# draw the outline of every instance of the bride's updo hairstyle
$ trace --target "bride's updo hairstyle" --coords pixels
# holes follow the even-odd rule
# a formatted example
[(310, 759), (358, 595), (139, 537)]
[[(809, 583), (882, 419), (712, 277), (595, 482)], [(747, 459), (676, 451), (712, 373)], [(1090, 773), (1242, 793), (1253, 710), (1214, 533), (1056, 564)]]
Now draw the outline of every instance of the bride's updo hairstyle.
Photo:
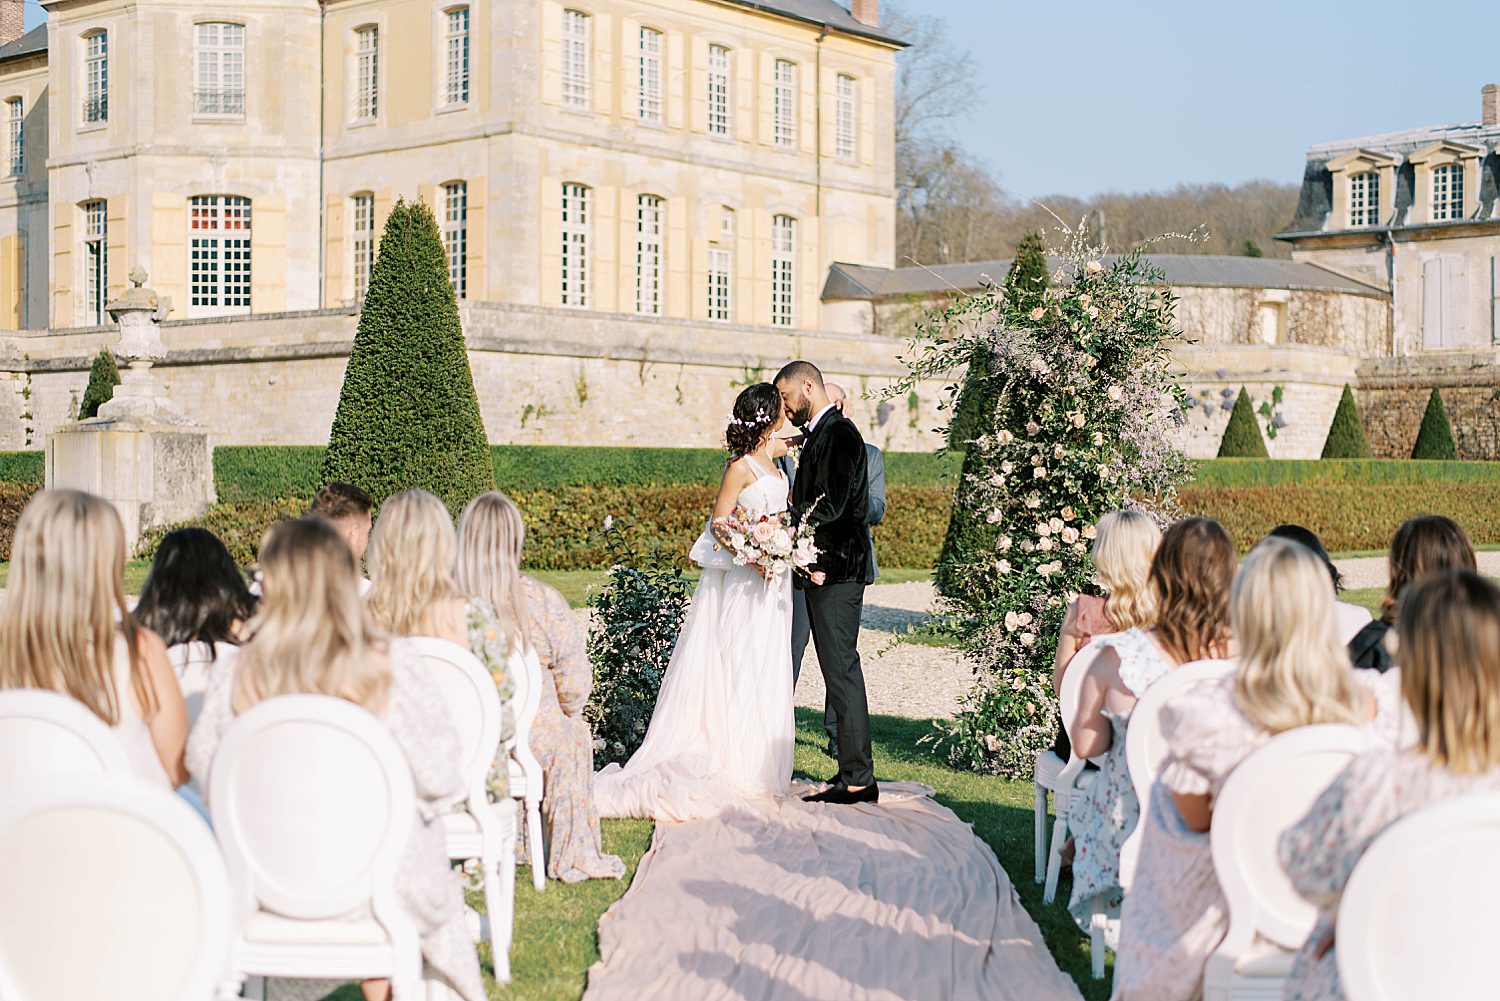
[(732, 461), (755, 451), (760, 445), (766, 433), (776, 426), (783, 405), (780, 394), (772, 383), (759, 383), (746, 387), (736, 399), (725, 434), (726, 447)]

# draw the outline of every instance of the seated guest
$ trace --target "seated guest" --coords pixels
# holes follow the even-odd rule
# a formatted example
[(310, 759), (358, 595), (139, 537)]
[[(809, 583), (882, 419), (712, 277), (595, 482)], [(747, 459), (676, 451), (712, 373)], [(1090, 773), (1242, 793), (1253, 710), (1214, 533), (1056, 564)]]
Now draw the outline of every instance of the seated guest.
[[(211, 674), (200, 719), (190, 738), (188, 755), (191, 771), (206, 791), (214, 751), (238, 714), (279, 695), (303, 693), (339, 697), (368, 710), (386, 725), (410, 764), (418, 806), (397, 873), (398, 899), (420, 933), (422, 954), (428, 966), (467, 1001), (483, 1001), (484, 995), (460, 882), (449, 867), (441, 814), (464, 794), (463, 778), (457, 769), (458, 743), (454, 725), (440, 696), (426, 680), (425, 666), (404, 640), (388, 638), (375, 626), (359, 597), (356, 567), (348, 544), (325, 518), (307, 517), (282, 522), (270, 529), (260, 551), (264, 596), (250, 627), (251, 636), (231, 669)], [(328, 993), (328, 986), (300, 983), (286, 986), (288, 992), (314, 999)], [(370, 980), (363, 987), (368, 999), (389, 999), (389, 983)]]
[(1363, 628), (1348, 642), (1354, 667), (1386, 671), (1395, 663), (1391, 630), (1397, 623), (1397, 611), (1402, 594), (1408, 585), (1426, 575), (1448, 569), (1478, 569), (1474, 549), (1464, 529), (1448, 518), (1436, 515), (1421, 515), (1408, 520), (1400, 526), (1393, 537), (1389, 553), (1389, 582), (1381, 604), (1381, 616)]
[[(360, 566), (371, 536), (373, 499), (366, 491), (355, 485), (335, 482), (318, 489), (308, 513), (325, 518), (333, 525), (354, 556), (356, 568)], [(358, 580), (360, 594), (367, 594), (371, 584), (361, 575)]]
[(73, 490), (45, 490), (32, 497), (16, 524), (8, 582), (0, 606), (0, 689), (45, 689), (75, 698), (115, 731), (133, 768), (145, 781), (172, 790), (188, 781), (183, 755), (189, 729), (184, 701), (162, 640), (153, 631), (141, 627), (126, 605), (122, 576), (126, 555), (123, 527), (114, 506), (96, 496)]
[[(541, 807), (547, 847), (546, 872), (552, 878), (571, 883), (592, 878), (622, 878), (626, 869), (621, 858), (602, 853), (599, 819), (593, 798), (593, 741), (583, 711), (592, 690), (592, 672), (574, 615), (560, 592), (520, 573), (525, 530), (519, 511), (505, 494), (490, 490), (469, 502), (459, 522), (458, 584), (465, 593), (483, 600), (496, 610), (508, 630), (539, 659), (541, 668), (541, 702), (529, 736), (529, 745), (544, 770), (544, 796)], [(524, 852), (529, 840), (518, 837), (518, 850)]]
[(1139, 868), (1124, 902), (1113, 994), (1114, 1001), (1192, 1001), (1201, 997), (1204, 965), (1227, 933), (1227, 909), (1215, 873), (1208, 834), (1215, 802), (1232, 770), (1270, 736), (1297, 727), (1321, 723), (1369, 724), (1393, 748), (1400, 719), (1400, 694), (1395, 674), (1353, 670), (1334, 626), (1333, 599), (1323, 559), (1283, 536), (1263, 540), (1244, 561), (1232, 590), (1231, 625), (1240, 653), (1234, 676), (1196, 685), (1161, 708), (1161, 726), (1169, 751), (1144, 814)]
[[(373, 584), (366, 597), (366, 604), (379, 626), (395, 636), (421, 636), (441, 638), (471, 650), (493, 677), (502, 702), (502, 737), (507, 739), (515, 732), (510, 703), (514, 671), (524, 669), (524, 649), (514, 628), (507, 628), (483, 599), (466, 597), (456, 583), (457, 538), (449, 511), (440, 499), (425, 490), (409, 490), (386, 498), (369, 546), (369, 569)], [(491, 792), (498, 797), (507, 796), (508, 762), (491, 775)]]
[[(1267, 537), (1284, 538), (1303, 545), (1322, 561), (1331, 580), (1335, 595), (1342, 593), (1344, 589), (1343, 575), (1327, 552), (1318, 536), (1309, 529), (1299, 525), (1283, 524), (1272, 530)], [(1333, 613), (1340, 642), (1347, 645), (1359, 631), (1371, 622), (1372, 617), (1369, 611), (1361, 606), (1335, 599)]]
[(244, 625), (253, 612), (256, 601), (228, 550), (214, 534), (203, 528), (183, 528), (168, 533), (160, 542), (134, 612), (137, 622), (158, 634), (167, 645), (167, 654), (176, 672), (186, 704), (189, 728), (197, 721), (208, 676), (216, 666), (228, 664), (238, 653)]
[(1317, 800), (1307, 815), (1281, 837), (1280, 859), (1297, 892), (1318, 907), (1319, 921), (1293, 964), (1282, 995), (1291, 1001), (1342, 1001), (1333, 931), (1342, 894), (1353, 871), (1368, 847), (1394, 822), (1430, 804), (1466, 794), (1500, 792), (1500, 589), (1471, 571), (1459, 569), (1421, 578), (1403, 590), (1397, 622), (1400, 643), (1402, 695), (1417, 719), (1418, 743), (1410, 749), (1359, 755)]
[(1076, 753), (1083, 758), (1108, 754), (1097, 778), (1075, 802), (1069, 825), (1076, 833), (1070, 911), (1083, 929), (1089, 928), (1095, 897), (1102, 895), (1107, 922), (1105, 937), (1111, 948), (1115, 948), (1122, 895), (1119, 873), (1120, 848), (1137, 823), (1139, 807), (1125, 760), (1125, 744), (1129, 715), (1149, 684), (1181, 663), (1229, 655), (1228, 599), (1237, 559), (1232, 541), (1218, 522), (1199, 517), (1177, 522), (1166, 531), (1152, 562), (1149, 579), (1157, 601), (1156, 623), (1147, 630), (1138, 627), (1091, 641), (1101, 649), (1084, 678), (1077, 715), (1072, 726)]

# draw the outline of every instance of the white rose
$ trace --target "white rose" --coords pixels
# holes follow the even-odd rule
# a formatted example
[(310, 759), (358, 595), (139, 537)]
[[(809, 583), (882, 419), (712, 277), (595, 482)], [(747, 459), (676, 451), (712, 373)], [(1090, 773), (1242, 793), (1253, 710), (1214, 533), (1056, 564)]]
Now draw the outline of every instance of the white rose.
[(1076, 515), (1071, 506), (1065, 506), (1060, 513), (1063, 520), (1066, 521), (1070, 521), (1074, 519)]
[(1000, 468), (1002, 473), (1009, 474), (1014, 471), (1014, 465), (1009, 461), (1002, 461)]
[(1031, 321), (1039, 321), (1045, 316), (1045, 307), (1037, 306), (1029, 314)]
[(1098, 359), (1091, 355), (1086, 355), (1083, 362), (1084, 366), (1089, 369), (1096, 367), (1098, 363)]
[(1083, 414), (1075, 411), (1069, 414), (1069, 420), (1075, 428), (1080, 428), (1084, 427), (1086, 420)]
[(1091, 296), (1087, 293), (1083, 293), (1078, 296), (1078, 302), (1082, 305), (1087, 306), (1092, 301)]
[(1036, 638), (1034, 634), (1027, 632), (1022, 634), (1019, 638), (1023, 647), (1031, 647), (1034, 643)]
[(1038, 479), (1045, 478), (1047, 472), (1045, 468), (1040, 466), (1033, 469), (1033, 478)]
[(1083, 537), (1087, 539), (1094, 539), (1097, 535), (1097, 528), (1093, 525), (1087, 525), (1082, 530)]
[(1095, 306), (1089, 306), (1087, 310), (1088, 317), (1096, 319), (1099, 316), (1100, 310)]
[(1007, 430), (1000, 430), (996, 436), (996, 440), (1002, 445), (1011, 443), (1014, 439), (1014, 434)]
[(1055, 459), (1061, 459), (1064, 457), (1065, 451), (1063, 444), (1058, 444), (1054, 446), (1053, 455)]
[(1092, 444), (1097, 447), (1104, 445), (1104, 438), (1103, 434), (1099, 432), (1095, 432), (1092, 436)]
[(1070, 526), (1063, 529), (1061, 533), (1061, 537), (1064, 543), (1068, 544), (1072, 544), (1077, 542), (1079, 538), (1079, 532)]
[(1041, 430), (1040, 426), (1034, 421), (1027, 422), (1026, 429), (1028, 435), (1035, 436)]
[(1110, 386), (1107, 390), (1106, 394), (1109, 399), (1114, 402), (1121, 401), (1123, 394), (1123, 388), (1116, 384)]
[(1005, 628), (1009, 631), (1013, 631), (1020, 626), (1019, 618), (1016, 612), (1012, 611), (1008, 611), (1005, 616), (1004, 620)]
[(997, 737), (991, 733), (984, 736), (984, 742), (987, 748), (991, 752), (997, 752), (1001, 744)]
[(1036, 533), (1040, 536), (1046, 536), (1051, 534), (1050, 526), (1046, 523), (1038, 523), (1036, 527)]
[(1046, 373), (1049, 369), (1047, 362), (1040, 356), (1033, 356), (1030, 361), (1030, 368), (1033, 372), (1040, 373)]
[(1032, 623), (1033, 617), (1030, 612), (1022, 612), (1019, 616), (1020, 624), (1024, 626)]
[(1110, 468), (1104, 465), (1099, 465), (1096, 470), (1097, 474), (1100, 479), (1108, 479), (1110, 476)]
[(1049, 519), (1048, 525), (1053, 533), (1058, 533), (1062, 531), (1064, 527), (1063, 521), (1058, 518)]
[(1000, 551), (1007, 551), (1011, 549), (1013, 545), (1013, 541), (1011, 537), (1007, 535), (1001, 536), (997, 542), (997, 546)]
[(999, 524), (1003, 519), (1003, 512), (999, 509), (992, 509), (987, 515), (986, 519), (989, 524)]
[(1099, 274), (1102, 270), (1102, 263), (1097, 260), (1089, 260), (1085, 266), (1085, 271), (1090, 274)]
[(999, 487), (1003, 487), (1006, 481), (1005, 476), (999, 473), (995, 473), (990, 476), (989, 481), (992, 486)]
[(1049, 537), (1042, 537), (1037, 544), (1037, 548), (1043, 551), (1050, 551), (1053, 547), (1053, 540)]
[(1087, 551), (1085, 544), (1081, 542), (1077, 542), (1072, 546), (1074, 553), (1083, 553)]
[(1035, 454), (1031, 456), (1030, 461), (1032, 466), (1038, 466), (1043, 464), (1043, 457), (1039, 454)]
[(1035, 509), (1039, 507), (1041, 503), (1041, 498), (1039, 494), (1033, 493), (1026, 498), (1025, 503), (1026, 507), (1030, 509)]
[(1024, 540), (1021, 544), (1021, 549), (1025, 552), (1031, 552), (1035, 550), (1035, 544), (1029, 540)]
[(998, 574), (1008, 574), (1011, 569), (1011, 565), (1008, 560), (1001, 559), (996, 562), (995, 567)]

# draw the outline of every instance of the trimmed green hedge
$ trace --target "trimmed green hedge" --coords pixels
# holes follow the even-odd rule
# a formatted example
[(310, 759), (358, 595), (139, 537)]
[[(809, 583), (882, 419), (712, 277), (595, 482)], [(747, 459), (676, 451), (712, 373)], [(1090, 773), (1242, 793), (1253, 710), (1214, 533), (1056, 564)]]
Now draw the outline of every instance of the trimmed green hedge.
[(0, 484), (39, 485), (44, 481), (45, 466), (43, 451), (0, 451)]

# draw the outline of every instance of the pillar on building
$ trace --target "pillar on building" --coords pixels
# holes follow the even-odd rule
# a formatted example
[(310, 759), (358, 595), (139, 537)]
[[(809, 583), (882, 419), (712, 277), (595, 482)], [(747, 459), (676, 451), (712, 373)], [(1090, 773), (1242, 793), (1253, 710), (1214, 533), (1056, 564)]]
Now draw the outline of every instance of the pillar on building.
[(121, 332), (114, 354), (127, 366), (111, 400), (101, 405), (97, 417), (66, 424), (47, 436), (45, 463), (46, 487), (80, 489), (103, 497), (115, 504), (124, 524), (128, 548), (133, 551), (143, 532), (199, 517), (215, 500), (212, 471), (212, 448), (206, 428), (186, 418), (167, 397), (152, 366), (165, 355), (159, 328), (171, 305), (145, 285), (147, 275), (139, 266), (130, 273), (132, 285), (105, 307)]

